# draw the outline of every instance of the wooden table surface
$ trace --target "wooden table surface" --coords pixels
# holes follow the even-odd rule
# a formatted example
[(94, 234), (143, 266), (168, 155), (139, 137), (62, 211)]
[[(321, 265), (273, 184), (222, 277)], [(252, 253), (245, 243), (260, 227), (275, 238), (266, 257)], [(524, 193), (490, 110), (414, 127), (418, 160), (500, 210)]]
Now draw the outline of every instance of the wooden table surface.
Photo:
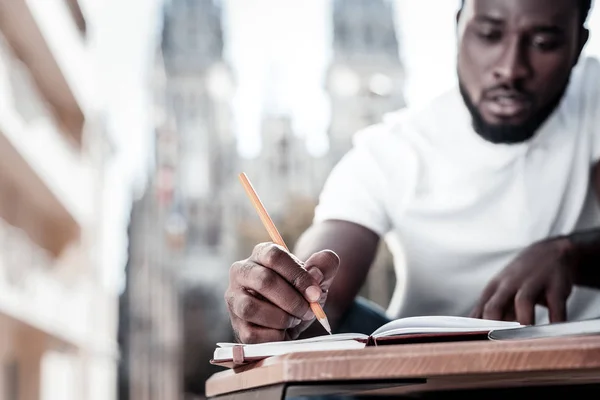
[(391, 389), (381, 389), (376, 393), (390, 393), (399, 394), (451, 389), (459, 389), (583, 383), (600, 383), (600, 336), (591, 336), (515, 341), (482, 341), (384, 346), (355, 350), (327, 351), (291, 354), (270, 358), (238, 370), (226, 370), (213, 375), (206, 383), (206, 396), (212, 397), (239, 391), (281, 384), (342, 382), (359, 381), (364, 383), (391, 380), (415, 380), (422, 379), (423, 383), (405, 385)]

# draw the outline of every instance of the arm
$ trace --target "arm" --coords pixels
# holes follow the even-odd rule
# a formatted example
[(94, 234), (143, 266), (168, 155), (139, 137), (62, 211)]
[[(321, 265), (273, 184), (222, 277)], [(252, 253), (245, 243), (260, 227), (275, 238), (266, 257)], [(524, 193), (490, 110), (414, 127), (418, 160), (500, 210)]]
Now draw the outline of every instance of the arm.
[[(330, 288), (324, 309), (334, 332), (338, 326), (342, 317), (357, 295), (364, 282), (375, 257), (379, 241), (379, 235), (360, 225), (349, 222), (334, 220), (328, 220), (314, 225), (303, 234), (296, 245), (294, 253), (300, 260), (305, 260), (312, 254), (325, 249), (333, 250), (340, 257), (340, 265), (334, 280)], [(317, 324), (313, 324), (304, 335), (309, 336), (322, 333), (322, 329)]]
[[(503, 270), (490, 282), (484, 290), (471, 316), (490, 319), (516, 319), (523, 324), (532, 324), (534, 320), (534, 305), (539, 304), (547, 305), (549, 312), (550, 322), (561, 322), (567, 319), (566, 302), (571, 293), (573, 285), (585, 286), (600, 289), (600, 227), (588, 230), (576, 232), (563, 236), (547, 239), (533, 244), (524, 250)], [(600, 163), (596, 163), (592, 176), (593, 187), (600, 199)]]
[(574, 233), (566, 238), (569, 243), (568, 247), (571, 254), (574, 259), (574, 275), (573, 273), (574, 284), (584, 286), (600, 289), (600, 228), (593, 229)]
[[(574, 283), (582, 286), (586, 286), (600, 289), (600, 228), (597, 228), (580, 232), (576, 232), (568, 236), (569, 246), (570, 251), (576, 261), (576, 267), (574, 273)], [(597, 197), (600, 202), (600, 162), (597, 162), (592, 171), (592, 180), (593, 188)]]

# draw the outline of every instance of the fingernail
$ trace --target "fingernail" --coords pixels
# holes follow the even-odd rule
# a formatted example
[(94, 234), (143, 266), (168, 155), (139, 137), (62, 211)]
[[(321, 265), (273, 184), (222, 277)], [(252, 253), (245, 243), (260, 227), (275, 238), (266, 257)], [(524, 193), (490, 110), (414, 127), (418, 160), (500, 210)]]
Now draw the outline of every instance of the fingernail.
[(311, 302), (315, 302), (319, 300), (321, 296), (322, 292), (320, 288), (316, 286), (309, 286), (305, 291), (305, 292), (307, 299)]
[(324, 277), (324, 276), (320, 270), (316, 267), (313, 267), (309, 269), (308, 272), (319, 284), (323, 281)]
[(309, 309), (302, 318), (302, 320), (307, 321), (308, 321), (312, 320), (315, 316), (311, 309)]
[(301, 319), (296, 319), (298, 318), (294, 319), (293, 320), (291, 324), (292, 327), (295, 327), (299, 325), (302, 321)]

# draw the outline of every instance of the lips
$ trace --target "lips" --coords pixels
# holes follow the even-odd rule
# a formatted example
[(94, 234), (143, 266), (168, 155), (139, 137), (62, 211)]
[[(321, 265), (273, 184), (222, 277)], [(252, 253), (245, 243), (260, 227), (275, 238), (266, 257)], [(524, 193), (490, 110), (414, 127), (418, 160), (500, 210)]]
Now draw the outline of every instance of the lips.
[(518, 92), (507, 91), (502, 93), (496, 93), (490, 96), (485, 96), (484, 105), (490, 115), (494, 117), (494, 119), (505, 120), (521, 119), (521, 117), (526, 116), (531, 108), (532, 102), (528, 96)]

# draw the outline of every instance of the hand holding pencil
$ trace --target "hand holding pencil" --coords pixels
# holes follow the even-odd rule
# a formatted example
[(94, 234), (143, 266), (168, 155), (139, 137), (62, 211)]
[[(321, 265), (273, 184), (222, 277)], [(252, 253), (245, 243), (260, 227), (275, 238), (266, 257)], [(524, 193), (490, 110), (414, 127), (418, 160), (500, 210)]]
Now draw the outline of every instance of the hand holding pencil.
[(271, 238), (273, 243), (264, 243), (257, 245), (249, 258), (233, 264), (230, 271), (230, 282), (225, 296), (234, 330), (239, 341), (243, 343), (257, 343), (295, 339), (317, 319), (323, 326), (327, 332), (331, 333), (328, 321), (322, 309), (326, 299), (328, 289), (337, 271), (339, 259), (335, 253), (326, 250), (315, 253), (303, 263), (291, 254), (246, 176), (241, 174), (240, 179), (252, 203)]

